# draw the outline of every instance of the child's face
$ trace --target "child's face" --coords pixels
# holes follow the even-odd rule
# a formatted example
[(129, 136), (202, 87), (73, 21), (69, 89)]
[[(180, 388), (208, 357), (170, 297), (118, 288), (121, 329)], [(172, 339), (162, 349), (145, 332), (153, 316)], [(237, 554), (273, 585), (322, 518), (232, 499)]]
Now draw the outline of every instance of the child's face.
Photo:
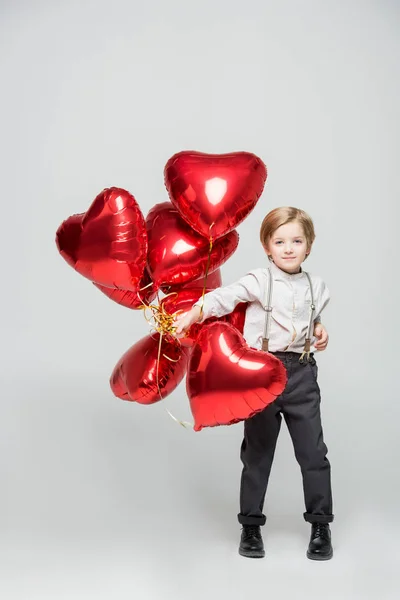
[(300, 271), (300, 267), (309, 251), (303, 229), (300, 223), (295, 220), (282, 226), (275, 230), (270, 239), (266, 248), (265, 248), (267, 255), (271, 256), (275, 264), (281, 269), (289, 273), (296, 273)]

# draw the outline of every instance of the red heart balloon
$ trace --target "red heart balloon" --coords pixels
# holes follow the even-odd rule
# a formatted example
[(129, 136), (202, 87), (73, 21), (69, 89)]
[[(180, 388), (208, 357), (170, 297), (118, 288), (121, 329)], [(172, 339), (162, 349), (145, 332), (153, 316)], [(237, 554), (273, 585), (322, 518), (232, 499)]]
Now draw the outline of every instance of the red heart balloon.
[[(178, 385), (186, 373), (188, 357), (188, 351), (175, 340), (167, 341), (164, 336), (161, 345), (160, 357), (158, 361), (160, 333), (156, 333), (143, 338), (133, 345), (120, 359), (114, 369), (110, 379), (110, 386), (115, 396), (124, 400), (133, 401), (143, 404), (153, 404), (168, 396)], [(157, 387), (157, 373), (159, 385)]]
[(60, 253), (67, 262), (83, 276), (101, 285), (137, 292), (142, 277), (146, 262), (147, 246), (147, 237), (144, 218), (134, 197), (124, 189), (113, 187), (102, 191), (95, 199), (86, 213), (71, 216), (61, 224), (56, 233), (56, 242)]
[(234, 310), (231, 314), (226, 315), (226, 321), (231, 324), (243, 335), (246, 312), (248, 304), (247, 302), (242, 302), (237, 304)]
[[(148, 253), (147, 264), (149, 272), (156, 286), (165, 289), (169, 286), (175, 288), (192, 280), (204, 276), (206, 269), (209, 251), (209, 241), (190, 228), (170, 202), (164, 202), (153, 207), (146, 218), (146, 223), (148, 239)], [(232, 232), (216, 241), (212, 248), (211, 253), (209, 271), (210, 273), (222, 265), (234, 252), (237, 248), (239, 237), (236, 231)]]
[(276, 399), (284, 390), (287, 380), (285, 366), (274, 355), (250, 348), (240, 334), (230, 323), (215, 322), (202, 329), (192, 350), (188, 366), (187, 391), (195, 424), (194, 429), (198, 431), (205, 427), (221, 425), (229, 425), (248, 418), (259, 412)]
[(255, 206), (264, 188), (267, 172), (265, 164), (254, 154), (246, 152), (237, 152), (229, 154), (208, 154), (192, 151), (185, 151), (176, 154), (167, 161), (164, 171), (165, 184), (171, 200), (182, 216), (192, 228), (207, 238), (216, 239), (234, 229), (245, 219)]
[(178, 291), (182, 289), (188, 288), (193, 289), (204, 289), (204, 285), (206, 282), (206, 289), (212, 290), (222, 286), (222, 280), (220, 268), (208, 274), (207, 278), (201, 277), (197, 279), (181, 285), (176, 287), (170, 286), (166, 286), (161, 288), (163, 292), (168, 293), (171, 291)]
[(103, 286), (94, 282), (93, 283), (102, 293), (115, 302), (125, 307), (132, 309), (139, 309), (143, 308), (143, 304), (148, 305), (155, 299), (157, 292), (148, 272), (145, 268), (142, 278), (140, 282), (138, 291), (136, 292)]

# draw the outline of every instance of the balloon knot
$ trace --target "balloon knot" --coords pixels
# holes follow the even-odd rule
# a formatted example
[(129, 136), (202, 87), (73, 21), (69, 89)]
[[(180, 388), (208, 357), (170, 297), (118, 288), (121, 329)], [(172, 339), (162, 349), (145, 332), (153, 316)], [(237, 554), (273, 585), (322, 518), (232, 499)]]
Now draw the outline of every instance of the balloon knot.
[[(174, 335), (176, 330), (175, 319), (176, 313), (170, 314), (165, 310), (164, 305), (160, 305), (150, 304), (147, 308), (151, 309), (152, 315), (149, 319), (145, 316), (146, 319), (153, 327), (157, 332), (164, 336), (167, 336), (176, 339)], [(153, 321), (151, 324), (151, 320)]]

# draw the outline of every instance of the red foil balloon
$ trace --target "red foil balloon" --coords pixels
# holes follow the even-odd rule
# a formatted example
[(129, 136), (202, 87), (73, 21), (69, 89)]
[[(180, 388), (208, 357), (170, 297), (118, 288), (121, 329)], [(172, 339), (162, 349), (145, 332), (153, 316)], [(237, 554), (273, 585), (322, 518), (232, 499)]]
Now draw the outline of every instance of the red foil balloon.
[[(114, 395), (123, 400), (133, 401), (143, 404), (153, 404), (168, 396), (178, 385), (186, 373), (188, 358), (188, 351), (175, 340), (166, 342), (165, 336), (162, 341), (160, 359), (158, 360), (160, 334), (156, 333), (143, 338), (133, 345), (120, 359), (114, 369), (110, 379), (110, 385)], [(157, 372), (158, 376), (159, 390), (157, 384)]]
[[(209, 241), (195, 231), (182, 219), (177, 211), (170, 202), (164, 202), (153, 207), (146, 218), (146, 223), (148, 239), (148, 251), (147, 266), (150, 274), (156, 286), (165, 289), (171, 286), (170, 290), (205, 275), (209, 252)], [(234, 252), (237, 248), (239, 237), (236, 231), (232, 232), (216, 241), (211, 250), (209, 273), (221, 266)]]
[(225, 318), (227, 322), (231, 324), (243, 335), (246, 312), (248, 304), (247, 302), (242, 302), (237, 305), (232, 313), (228, 314)]
[(147, 249), (147, 237), (144, 218), (134, 197), (124, 189), (113, 187), (102, 191), (95, 199), (86, 213), (71, 216), (61, 224), (56, 233), (56, 242), (59, 251), (68, 264), (85, 277), (101, 285), (137, 292), (145, 268)]
[[(166, 286), (163, 290), (166, 294), (170, 291), (174, 291), (183, 290), (186, 288), (204, 290), (204, 284), (206, 281), (206, 277), (200, 277), (199, 279), (195, 279), (179, 286), (177, 286), (176, 290), (170, 286)], [(210, 290), (214, 290), (222, 285), (221, 268), (208, 274), (207, 279), (207, 283), (206, 287)]]
[(198, 431), (205, 427), (221, 425), (229, 425), (248, 418), (259, 412), (276, 399), (284, 390), (287, 380), (285, 366), (274, 355), (250, 348), (235, 328), (227, 323), (215, 322), (202, 329), (192, 350), (189, 362), (187, 380), (187, 391), (195, 424), (194, 429)]
[(149, 305), (153, 301), (157, 294), (157, 292), (146, 269), (145, 268), (139, 287), (138, 292), (134, 292), (129, 290), (123, 290), (104, 286), (94, 283), (94, 284), (102, 293), (115, 302), (125, 307), (132, 309), (139, 309), (143, 308), (143, 303)]
[(165, 184), (171, 200), (182, 216), (193, 229), (203, 235), (214, 240), (235, 229), (239, 223), (243, 221), (254, 208), (263, 190), (267, 176), (266, 166), (259, 157), (247, 152), (239, 152), (228, 154), (208, 154), (192, 151), (185, 151), (176, 154), (168, 160), (164, 170)]

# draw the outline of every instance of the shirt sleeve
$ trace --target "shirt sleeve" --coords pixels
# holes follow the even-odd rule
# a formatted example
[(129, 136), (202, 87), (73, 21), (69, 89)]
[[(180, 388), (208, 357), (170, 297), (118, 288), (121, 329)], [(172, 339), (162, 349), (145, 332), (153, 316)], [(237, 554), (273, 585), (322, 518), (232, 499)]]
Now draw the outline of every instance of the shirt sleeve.
[(317, 304), (318, 313), (314, 320), (314, 323), (321, 323), (321, 314), (328, 304), (330, 300), (330, 293), (328, 287), (322, 280), (320, 286), (320, 287), (316, 304)]
[(232, 312), (238, 303), (245, 302), (252, 302), (260, 299), (260, 285), (256, 276), (251, 273), (247, 273), (246, 275), (230, 285), (217, 288), (204, 295), (204, 305), (201, 297), (193, 306), (203, 306), (203, 313), (200, 323), (211, 317), (221, 317)]

